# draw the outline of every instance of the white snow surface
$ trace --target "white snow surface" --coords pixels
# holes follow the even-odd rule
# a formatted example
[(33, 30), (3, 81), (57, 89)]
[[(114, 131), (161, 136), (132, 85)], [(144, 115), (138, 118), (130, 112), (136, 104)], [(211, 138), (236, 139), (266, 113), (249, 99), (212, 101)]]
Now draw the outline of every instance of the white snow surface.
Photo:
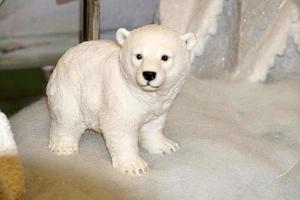
[(11, 118), (11, 124), (25, 170), (27, 193), (21, 200), (54, 200), (131, 199), (158, 199), (163, 200), (168, 199), (235, 200), (300, 200), (300, 174), (288, 182), (281, 181), (277, 176), (288, 170), (300, 160), (300, 82), (295, 80), (261, 84), (238, 82), (229, 82), (217, 80), (199, 80), (189, 77), (183, 90), (177, 98), (170, 112), (165, 132), (169, 137), (180, 143), (181, 149), (176, 153), (166, 156), (151, 155), (142, 151), (142, 156), (150, 163), (150, 170), (148, 174), (138, 177), (124, 175), (113, 169), (102, 135), (88, 132), (82, 136), (79, 155), (64, 157), (53, 155), (48, 149), (48, 138), (49, 118), (45, 98), (26, 108)]

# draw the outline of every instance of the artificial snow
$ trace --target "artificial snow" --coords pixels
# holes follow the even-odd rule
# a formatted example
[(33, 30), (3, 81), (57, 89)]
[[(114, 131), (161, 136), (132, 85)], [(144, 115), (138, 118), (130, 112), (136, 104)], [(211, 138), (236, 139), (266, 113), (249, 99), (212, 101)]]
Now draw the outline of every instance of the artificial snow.
[(300, 81), (284, 81), (267, 84), (258, 84), (239, 82), (232, 82), (209, 80), (198, 80), (190, 77), (171, 109), (165, 131), (166, 135), (178, 142), (181, 147), (179, 151), (167, 156), (151, 155), (143, 151), (142, 156), (150, 163), (150, 170), (148, 174), (138, 177), (123, 175), (113, 168), (102, 136), (89, 131), (81, 138), (80, 151), (78, 155), (66, 157), (57, 156), (51, 153), (48, 148), (48, 138), (49, 118), (45, 98), (26, 108), (11, 118), (11, 124), (25, 169), (27, 193), (21, 200), (55, 200), (124, 199), (169, 199), (242, 200), (262, 199), (267, 200), (300, 200), (300, 177), (296, 168), (293, 180), (284, 181), (278, 177), (297, 163), (300, 159)]

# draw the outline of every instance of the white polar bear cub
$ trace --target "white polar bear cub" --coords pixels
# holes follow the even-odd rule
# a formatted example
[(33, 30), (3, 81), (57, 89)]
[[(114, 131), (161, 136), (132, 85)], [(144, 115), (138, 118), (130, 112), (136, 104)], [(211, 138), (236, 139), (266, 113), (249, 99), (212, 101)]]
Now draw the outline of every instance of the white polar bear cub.
[(190, 50), (197, 43), (193, 33), (189, 33), (182, 35), (165, 27), (157, 25), (146, 25), (130, 32), (123, 28), (119, 29), (116, 34), (117, 43), (105, 40), (84, 42), (70, 49), (59, 61), (51, 77), (47, 87), (47, 93), (51, 119), (49, 148), (53, 152), (60, 155), (69, 155), (78, 151), (80, 137), (87, 128), (103, 133), (107, 147), (112, 158), (113, 166), (128, 174), (140, 175), (148, 171), (148, 163), (141, 158), (139, 153), (138, 142), (150, 153), (163, 154), (174, 152), (179, 149), (179, 145), (163, 135), (163, 130), (169, 108), (183, 84), (190, 65)]

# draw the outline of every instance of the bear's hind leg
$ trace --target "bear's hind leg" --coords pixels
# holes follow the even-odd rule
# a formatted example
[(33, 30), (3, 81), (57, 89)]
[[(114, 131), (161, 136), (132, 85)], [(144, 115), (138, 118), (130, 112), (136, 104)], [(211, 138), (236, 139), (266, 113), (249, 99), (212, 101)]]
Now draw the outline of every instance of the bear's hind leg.
[(78, 152), (79, 147), (79, 143), (81, 136), (85, 130), (85, 128), (83, 125), (77, 124), (76, 125), (67, 123), (58, 123), (54, 121), (51, 122), (50, 131), (50, 136), (49, 147), (52, 152), (58, 155), (70, 155)]
[(76, 97), (79, 94), (74, 94), (73, 88), (64, 88), (62, 87), (69, 84), (65, 83), (57, 86), (57, 81), (54, 76), (53, 80), (51, 79), (48, 84), (47, 89), (48, 102), (51, 120), (49, 135), (50, 136), (49, 147), (52, 152), (59, 155), (70, 155), (78, 152), (79, 146), (79, 141), (82, 135), (85, 130), (85, 126), (78, 101)]

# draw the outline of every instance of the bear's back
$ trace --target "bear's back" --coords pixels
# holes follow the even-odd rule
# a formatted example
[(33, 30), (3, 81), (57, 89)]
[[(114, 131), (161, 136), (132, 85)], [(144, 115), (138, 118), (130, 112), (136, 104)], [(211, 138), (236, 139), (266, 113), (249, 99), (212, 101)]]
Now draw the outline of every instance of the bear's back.
[(107, 70), (105, 69), (106, 65), (108, 69), (113, 65), (118, 66), (117, 58), (120, 53), (120, 48), (115, 42), (106, 40), (100, 40), (96, 41), (92, 41), (84, 42), (73, 47), (66, 52), (59, 60), (51, 76), (47, 86), (47, 94), (48, 98), (53, 95), (58, 88), (64, 87), (69, 89), (72, 88), (80, 88), (82, 84), (92, 84), (96, 82), (101, 82), (98, 80), (102, 80), (103, 75)]
[(106, 59), (112, 55), (114, 55), (120, 51), (120, 46), (116, 43), (112, 41), (108, 40), (96, 40), (94, 41), (89, 41), (81, 43), (69, 49), (60, 59), (57, 65), (58, 68), (60, 64), (61, 64), (65, 65), (69, 67), (80, 65), (80, 67), (82, 67), (87, 64), (91, 63), (94, 59), (95, 60), (103, 58)]

